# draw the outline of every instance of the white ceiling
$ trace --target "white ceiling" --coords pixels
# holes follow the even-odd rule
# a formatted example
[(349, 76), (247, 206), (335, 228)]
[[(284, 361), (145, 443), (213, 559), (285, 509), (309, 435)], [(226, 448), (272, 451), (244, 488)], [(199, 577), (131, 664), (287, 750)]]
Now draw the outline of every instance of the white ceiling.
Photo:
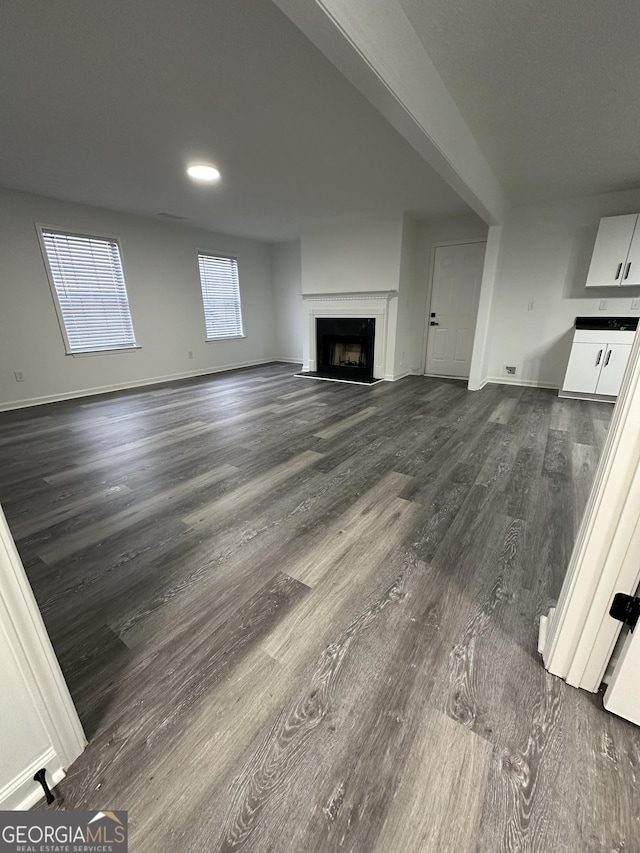
[[(269, 240), (286, 239), (332, 216), (396, 209), (431, 217), (469, 210), (461, 200), (394, 129), (269, 0), (54, 0), (1, 0), (0, 5), (0, 186), (142, 214), (168, 213), (188, 218), (189, 224)], [(640, 187), (639, 137), (640, 3), (633, 0), (522, 0), (398, 0), (512, 202), (524, 202)], [(224, 173), (215, 188), (193, 184), (183, 175), (187, 161), (212, 161)]]
[[(285, 239), (299, 234), (304, 227), (332, 216), (395, 208), (430, 215), (455, 213), (469, 209), (429, 166), (269, 0), (110, 0), (2, 0), (0, 7), (0, 186), (142, 214), (168, 213), (188, 217), (189, 224), (267, 240)], [(183, 173), (188, 161), (213, 161), (224, 177), (215, 187), (193, 184)]]
[(640, 187), (640, 49), (640, 3), (636, 0), (522, 0), (510, 3), (500, 0), (399, 0), (408, 17), (511, 200), (524, 201), (577, 196)]

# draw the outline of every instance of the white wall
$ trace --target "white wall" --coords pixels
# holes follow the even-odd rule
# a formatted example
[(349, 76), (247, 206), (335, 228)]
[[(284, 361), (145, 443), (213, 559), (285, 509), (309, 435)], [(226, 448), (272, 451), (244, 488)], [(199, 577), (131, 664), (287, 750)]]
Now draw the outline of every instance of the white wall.
[(301, 241), (302, 257), (302, 292), (306, 294), (398, 290), (402, 241), (403, 215), (393, 212), (365, 217), (349, 218), (337, 217), (322, 226), (303, 232)]
[(306, 314), (301, 296), (302, 283), (301, 250), (300, 240), (271, 244), (271, 262), (274, 316), (274, 340), (272, 350), (275, 358), (302, 363), (303, 337), (306, 320)]
[[(490, 326), (489, 378), (504, 381), (504, 365), (514, 365), (517, 369), (516, 382), (560, 388), (562, 384), (571, 346), (575, 317), (583, 315), (640, 315), (640, 311), (631, 310), (631, 298), (640, 295), (640, 288), (584, 288), (600, 217), (640, 211), (640, 191), (624, 192), (520, 207), (512, 210), (503, 226)], [(599, 310), (600, 300), (606, 300), (607, 310)], [(530, 301), (534, 302), (534, 310), (526, 310)]]
[[(302, 271), (302, 293), (309, 294), (399, 290), (399, 295), (389, 303), (387, 375), (399, 378), (410, 373), (423, 373), (426, 344), (425, 327), (429, 295), (433, 247), (438, 243), (469, 239), (486, 239), (488, 227), (478, 216), (471, 212), (462, 215), (417, 221), (412, 216), (393, 213), (356, 218), (337, 218), (330, 223), (304, 233), (301, 241)], [(277, 315), (297, 319), (290, 304), (294, 288), (279, 284)], [(282, 338), (285, 331), (281, 323), (278, 337)]]
[[(260, 242), (217, 234), (172, 223), (49, 199), (32, 195), (1, 190), (0, 199), (0, 408), (130, 385), (265, 361), (272, 357), (273, 309), (269, 245)], [(66, 355), (36, 234), (35, 221), (62, 229), (115, 236), (119, 239), (134, 327), (141, 349), (127, 352), (76, 357)], [(238, 259), (245, 339), (220, 343), (206, 343), (196, 250), (235, 254)], [(26, 381), (17, 384), (13, 371), (23, 371)]]
[[(340, 303), (329, 306), (325, 300), (324, 309), (333, 312), (342, 309), (351, 313), (359, 307), (365, 317), (373, 307), (373, 303), (364, 303), (364, 294), (378, 293), (384, 302), (384, 319), (378, 315), (376, 329), (385, 328), (382, 360), (375, 375), (393, 379), (399, 376), (397, 362), (398, 296), (386, 297), (389, 291), (398, 292), (401, 286), (401, 274), (404, 226), (404, 214), (392, 211), (356, 217), (336, 217), (329, 222), (303, 232), (301, 239), (302, 279), (302, 294), (307, 295), (322, 295), (328, 298), (335, 294)], [(303, 344), (304, 366), (314, 363), (310, 354), (314, 348), (311, 339), (313, 323), (308, 314)], [(355, 294), (351, 305), (344, 301), (344, 294)], [(405, 265), (404, 279), (406, 291), (410, 266)], [(382, 342), (376, 332), (376, 348)]]
[(411, 326), (411, 372), (422, 374), (424, 370), (426, 347), (426, 325), (430, 294), (434, 247), (440, 243), (487, 238), (488, 225), (473, 212), (459, 216), (434, 218), (423, 220), (418, 223), (415, 241), (414, 292)]

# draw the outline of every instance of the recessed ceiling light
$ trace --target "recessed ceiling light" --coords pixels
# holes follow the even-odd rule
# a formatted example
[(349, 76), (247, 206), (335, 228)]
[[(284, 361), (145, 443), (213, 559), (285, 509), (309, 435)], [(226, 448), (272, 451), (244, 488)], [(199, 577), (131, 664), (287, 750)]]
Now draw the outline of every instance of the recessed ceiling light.
[(218, 180), (220, 177), (220, 172), (215, 168), (211, 166), (202, 164), (195, 164), (187, 167), (187, 172), (190, 177), (196, 180), (209, 182)]

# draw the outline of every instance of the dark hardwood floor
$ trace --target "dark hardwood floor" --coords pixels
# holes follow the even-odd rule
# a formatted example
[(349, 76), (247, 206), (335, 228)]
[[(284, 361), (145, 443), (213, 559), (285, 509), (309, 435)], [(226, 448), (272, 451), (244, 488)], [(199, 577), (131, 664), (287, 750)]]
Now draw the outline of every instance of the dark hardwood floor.
[(556, 600), (612, 412), (607, 404), (559, 400), (552, 391), (494, 386), (469, 394), (461, 383), (418, 377), (366, 387), (293, 378), (293, 368), (283, 364), (0, 415), (0, 497), (90, 742), (58, 789), (66, 808), (129, 809), (132, 852), (205, 851), (403, 853), (640, 852), (640, 730), (602, 711), (600, 698), (574, 689), (545, 672), (536, 650), (538, 617)]

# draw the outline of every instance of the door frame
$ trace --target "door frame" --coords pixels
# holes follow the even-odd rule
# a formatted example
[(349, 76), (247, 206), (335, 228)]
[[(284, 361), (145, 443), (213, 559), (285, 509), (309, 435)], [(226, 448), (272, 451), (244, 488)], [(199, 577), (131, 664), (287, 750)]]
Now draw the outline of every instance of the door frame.
[[(441, 248), (462, 245), (482, 243), (486, 245), (487, 241), (486, 237), (462, 239), (447, 241), (440, 241), (431, 245), (429, 271), (427, 285), (426, 313), (424, 321), (423, 344), (422, 373), (427, 376), (458, 379), (461, 381), (468, 381), (468, 377), (449, 377), (439, 374), (431, 374), (427, 373), (427, 357), (429, 341), (430, 319), (433, 290), (433, 284), (435, 265), (436, 249)], [(476, 327), (477, 325), (477, 310), (476, 312)], [(474, 340), (476, 331), (474, 327)]]
[(609, 427), (608, 433), (557, 605), (547, 616), (541, 617), (539, 643), (545, 666), (550, 672), (563, 678), (570, 684), (594, 692), (598, 691), (622, 627), (608, 612), (615, 593), (621, 592), (634, 595), (640, 583), (640, 561), (636, 558), (640, 548), (640, 334), (636, 334), (620, 392)]
[[(81, 723), (51, 643), (40, 612), (1, 506), (0, 508), (0, 632), (4, 633), (9, 648), (47, 734), (50, 746), (37, 769), (46, 763), (50, 771), (49, 783), (52, 788), (65, 775), (65, 771), (82, 752), (87, 742)], [(20, 808), (29, 808), (41, 799), (42, 791), (33, 781), (34, 768), (25, 768), (23, 773), (12, 782), (2, 794), (6, 797), (18, 798), (21, 802)]]

